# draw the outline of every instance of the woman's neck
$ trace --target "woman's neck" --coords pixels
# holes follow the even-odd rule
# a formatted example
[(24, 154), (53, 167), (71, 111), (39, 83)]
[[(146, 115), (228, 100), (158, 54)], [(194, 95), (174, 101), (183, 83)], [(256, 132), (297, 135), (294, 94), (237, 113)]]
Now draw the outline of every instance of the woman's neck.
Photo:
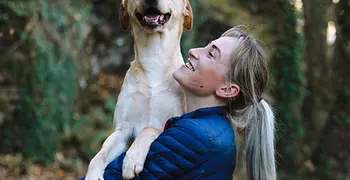
[(189, 92), (185, 92), (187, 109), (186, 108), (186, 113), (188, 113), (201, 108), (209, 107), (222, 106), (224, 105), (223, 102), (218, 99), (215, 95), (205, 96), (201, 96), (195, 95)]

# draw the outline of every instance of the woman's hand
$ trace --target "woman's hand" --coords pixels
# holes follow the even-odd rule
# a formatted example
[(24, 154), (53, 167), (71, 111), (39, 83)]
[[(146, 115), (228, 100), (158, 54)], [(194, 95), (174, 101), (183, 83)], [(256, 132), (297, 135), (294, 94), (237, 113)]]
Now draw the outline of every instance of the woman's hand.
[(138, 135), (133, 143), (127, 152), (123, 161), (123, 165), (122, 169), (123, 179), (132, 179), (140, 173), (143, 169), (144, 163), (148, 153), (151, 145), (154, 140), (161, 134), (162, 130), (156, 128), (150, 127), (145, 127)]

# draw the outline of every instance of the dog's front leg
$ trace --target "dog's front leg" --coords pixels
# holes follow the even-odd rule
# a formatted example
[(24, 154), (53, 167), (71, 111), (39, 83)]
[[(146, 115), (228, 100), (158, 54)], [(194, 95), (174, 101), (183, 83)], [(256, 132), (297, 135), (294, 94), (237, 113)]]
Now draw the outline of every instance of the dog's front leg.
[(124, 180), (125, 179), (132, 179), (136, 177), (143, 170), (144, 164), (152, 142), (160, 135), (162, 131), (159, 129), (151, 127), (145, 127), (138, 135), (133, 143), (127, 152), (123, 161), (123, 168), (122, 172)]
[(123, 152), (125, 151), (126, 147), (127, 138), (129, 134), (123, 128), (123, 131), (117, 128), (106, 140), (103, 144), (102, 148), (101, 149), (95, 156), (91, 161), (89, 164), (88, 169), (85, 180), (103, 180), (103, 177), (104, 171), (107, 165)]

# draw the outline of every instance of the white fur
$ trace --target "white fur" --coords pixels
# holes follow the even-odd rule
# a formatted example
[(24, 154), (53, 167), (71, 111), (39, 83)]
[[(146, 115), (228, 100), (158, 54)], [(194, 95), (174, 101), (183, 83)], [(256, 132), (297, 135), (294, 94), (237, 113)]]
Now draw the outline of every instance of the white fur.
[(161, 132), (161, 130), (153, 128), (147, 127), (142, 130), (137, 137), (127, 152), (124, 159), (123, 164), (122, 171), (123, 169), (123, 178), (128, 179), (132, 179), (142, 171), (147, 154), (150, 148), (151, 143), (158, 137)]
[[(180, 50), (180, 37), (177, 35), (182, 33), (182, 21), (180, 17), (184, 16), (186, 0), (162, 0), (158, 5), (160, 10), (164, 10), (168, 9), (173, 13), (167, 27), (159, 31), (155, 31), (151, 32), (141, 27), (136, 19), (132, 16), (135, 12), (130, 12), (132, 32), (135, 44), (135, 59), (132, 63), (125, 77), (123, 86), (118, 98), (114, 114), (114, 122), (115, 130), (106, 140), (101, 149), (91, 161), (89, 165), (86, 180), (102, 180), (105, 167), (125, 150), (128, 143), (132, 138), (137, 136), (142, 129), (149, 126), (160, 129), (164, 127), (166, 120), (171, 117), (181, 115), (184, 111), (184, 97), (181, 88), (173, 78), (171, 74), (183, 64), (183, 59)], [(123, 177), (127, 179), (132, 179), (137, 174), (142, 171), (144, 160), (148, 152), (149, 147), (152, 142), (158, 135), (157, 133), (150, 133), (132, 145), (124, 161), (123, 172)], [(141, 0), (129, 0), (128, 4), (127, 11), (131, 11), (138, 8)]]

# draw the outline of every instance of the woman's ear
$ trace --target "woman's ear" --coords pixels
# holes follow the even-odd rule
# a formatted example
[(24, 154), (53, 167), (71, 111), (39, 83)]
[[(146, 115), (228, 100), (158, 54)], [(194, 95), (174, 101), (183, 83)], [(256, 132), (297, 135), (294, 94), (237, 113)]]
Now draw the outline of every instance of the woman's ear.
[(225, 98), (232, 98), (236, 97), (239, 93), (240, 92), (240, 88), (237, 84), (233, 83), (229, 83), (229, 84), (224, 85), (217, 89), (215, 92), (218, 97)]

